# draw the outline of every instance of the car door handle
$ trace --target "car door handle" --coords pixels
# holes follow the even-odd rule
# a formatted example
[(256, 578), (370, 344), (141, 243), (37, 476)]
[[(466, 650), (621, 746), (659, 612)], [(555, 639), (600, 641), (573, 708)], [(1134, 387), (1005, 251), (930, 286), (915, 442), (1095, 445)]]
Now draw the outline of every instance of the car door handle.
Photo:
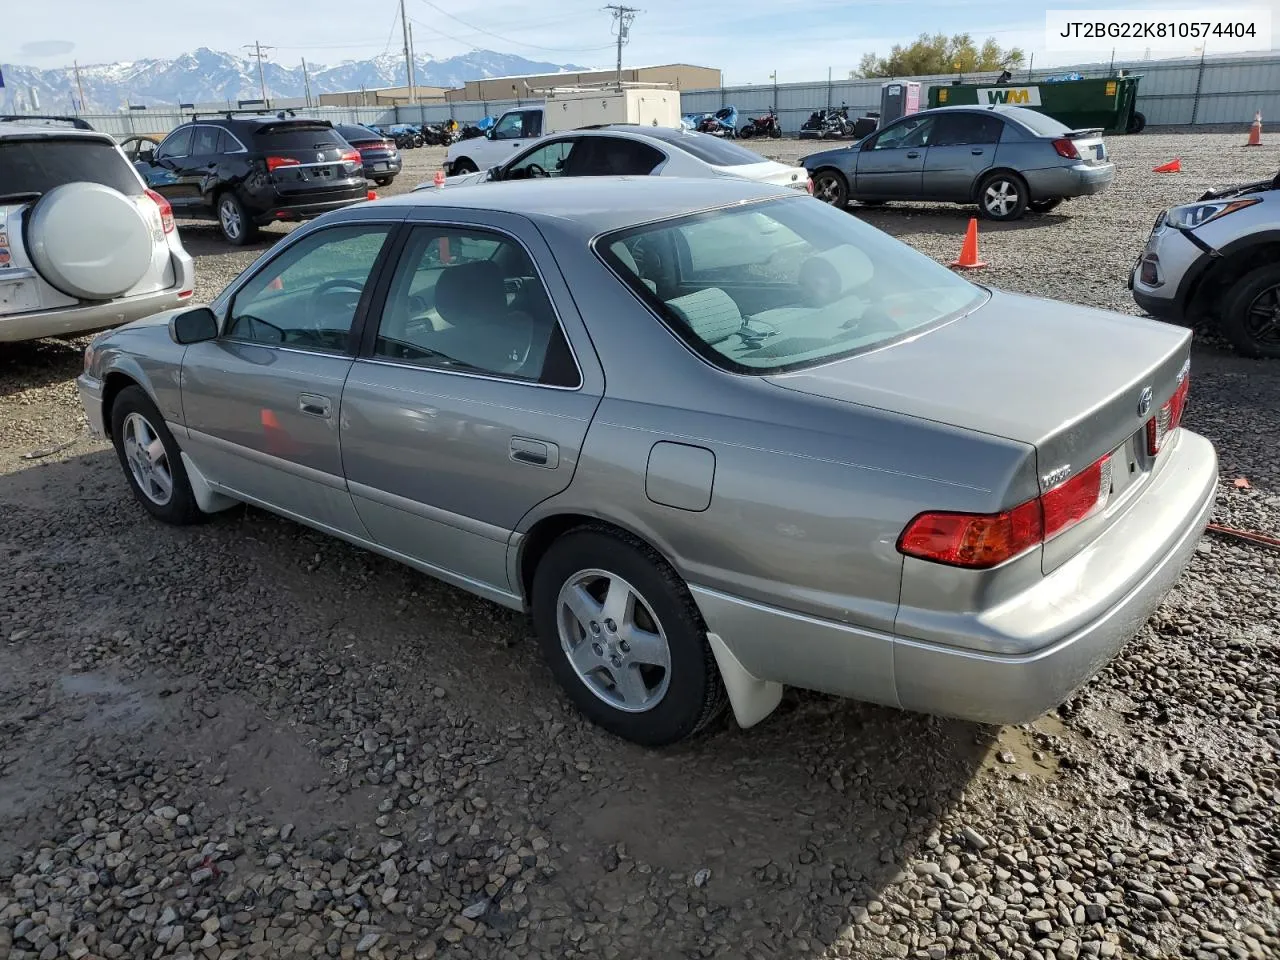
[(510, 442), (510, 456), (513, 461), (553, 469), (558, 466), (558, 448), (556, 444), (529, 438), (513, 437)]
[(921, 155), (915, 151), (911, 151), (906, 154), (906, 158), (913, 159), (917, 158)]
[(298, 403), (300, 411), (309, 415), (327, 418), (331, 415), (331, 398), (313, 394), (305, 393), (299, 395)]
[(985, 152), (983, 148), (976, 148), (971, 150), (972, 155), (976, 156), (981, 155)]

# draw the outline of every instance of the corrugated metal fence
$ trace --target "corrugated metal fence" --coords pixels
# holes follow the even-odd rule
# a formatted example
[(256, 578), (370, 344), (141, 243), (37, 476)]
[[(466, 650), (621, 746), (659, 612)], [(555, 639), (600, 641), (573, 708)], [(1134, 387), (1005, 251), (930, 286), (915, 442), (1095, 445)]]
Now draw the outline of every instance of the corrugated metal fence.
[[(1251, 122), (1256, 110), (1266, 118), (1280, 119), (1280, 57), (1223, 57), (1186, 60), (1128, 61), (1080, 68), (1062, 67), (1018, 72), (1014, 83), (1035, 82), (1074, 71), (1089, 76), (1106, 76), (1121, 68), (1141, 76), (1137, 106), (1152, 126)], [(740, 124), (776, 105), (784, 132), (794, 133), (814, 110), (848, 105), (851, 117), (879, 108), (882, 79), (838, 80), (792, 84), (743, 86), (681, 92), (682, 113), (709, 113), (731, 104), (739, 109)], [(396, 123), (436, 123), (453, 118), (464, 124), (534, 101), (501, 100), (461, 102), (401, 107), (323, 107), (297, 110), (299, 114), (335, 121), (385, 125)], [(86, 117), (95, 128), (123, 137), (143, 133), (162, 134), (187, 118), (176, 111), (146, 110)], [(928, 88), (950, 84), (954, 75), (910, 78), (922, 82), (922, 103), (927, 102)], [(965, 79), (995, 79), (984, 75)]]

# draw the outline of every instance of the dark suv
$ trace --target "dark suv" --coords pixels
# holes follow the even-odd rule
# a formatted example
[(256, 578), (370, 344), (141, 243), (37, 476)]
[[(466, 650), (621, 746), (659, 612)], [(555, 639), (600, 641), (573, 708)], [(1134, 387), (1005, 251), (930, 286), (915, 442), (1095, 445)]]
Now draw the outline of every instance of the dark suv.
[(136, 163), (149, 185), (169, 201), (177, 218), (216, 219), (227, 241), (238, 246), (253, 240), (258, 227), (276, 221), (303, 221), (368, 198), (361, 155), (326, 121), (279, 115), (270, 116), (227, 113), (206, 117), (198, 116), (174, 129), (154, 150), (140, 150)]

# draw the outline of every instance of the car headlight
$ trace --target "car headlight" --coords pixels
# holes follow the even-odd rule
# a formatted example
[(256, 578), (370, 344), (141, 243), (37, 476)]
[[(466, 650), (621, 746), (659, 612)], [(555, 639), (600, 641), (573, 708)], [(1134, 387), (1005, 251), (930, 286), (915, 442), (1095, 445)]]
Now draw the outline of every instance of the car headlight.
[(1177, 229), (1193, 229), (1233, 212), (1261, 202), (1261, 198), (1247, 198), (1249, 199), (1222, 200), (1184, 205), (1169, 210), (1165, 222), (1170, 226)]

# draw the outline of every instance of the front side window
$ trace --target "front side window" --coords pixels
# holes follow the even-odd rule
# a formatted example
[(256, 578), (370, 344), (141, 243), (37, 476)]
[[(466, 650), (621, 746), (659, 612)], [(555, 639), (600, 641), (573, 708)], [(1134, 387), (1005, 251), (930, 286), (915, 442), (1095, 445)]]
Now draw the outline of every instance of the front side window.
[(559, 177), (564, 175), (569, 157), (574, 150), (575, 141), (571, 139), (564, 139), (548, 143), (530, 151), (507, 167), (503, 174), (503, 179), (533, 179), (547, 177)]
[(911, 336), (974, 309), (987, 299), (985, 291), (889, 236), (829, 206), (797, 197), (727, 208), (633, 228), (600, 238), (595, 249), (636, 294), (653, 308), (675, 334), (712, 363), (737, 373), (772, 374), (852, 355)]
[(190, 125), (178, 129), (162, 142), (155, 154), (156, 159), (185, 157), (189, 155), (193, 129)]
[(374, 348), (375, 357), (441, 370), (480, 374), (557, 386), (577, 386), (580, 378), (546, 290), (526, 250), (511, 237), (479, 229), (426, 226), (413, 229), (390, 285)]
[(347, 352), (355, 315), (366, 284), (388, 234), (389, 226), (372, 224), (335, 227), (317, 232), (299, 241), (271, 261), (234, 296), (224, 335), (228, 339), (329, 352)]
[(493, 139), (518, 139), (524, 137), (524, 113), (510, 113), (501, 117), (494, 128)]
[(927, 146), (929, 142), (929, 136), (933, 123), (934, 117), (912, 117), (887, 127), (876, 139), (871, 147), (872, 150), (894, 149)]

